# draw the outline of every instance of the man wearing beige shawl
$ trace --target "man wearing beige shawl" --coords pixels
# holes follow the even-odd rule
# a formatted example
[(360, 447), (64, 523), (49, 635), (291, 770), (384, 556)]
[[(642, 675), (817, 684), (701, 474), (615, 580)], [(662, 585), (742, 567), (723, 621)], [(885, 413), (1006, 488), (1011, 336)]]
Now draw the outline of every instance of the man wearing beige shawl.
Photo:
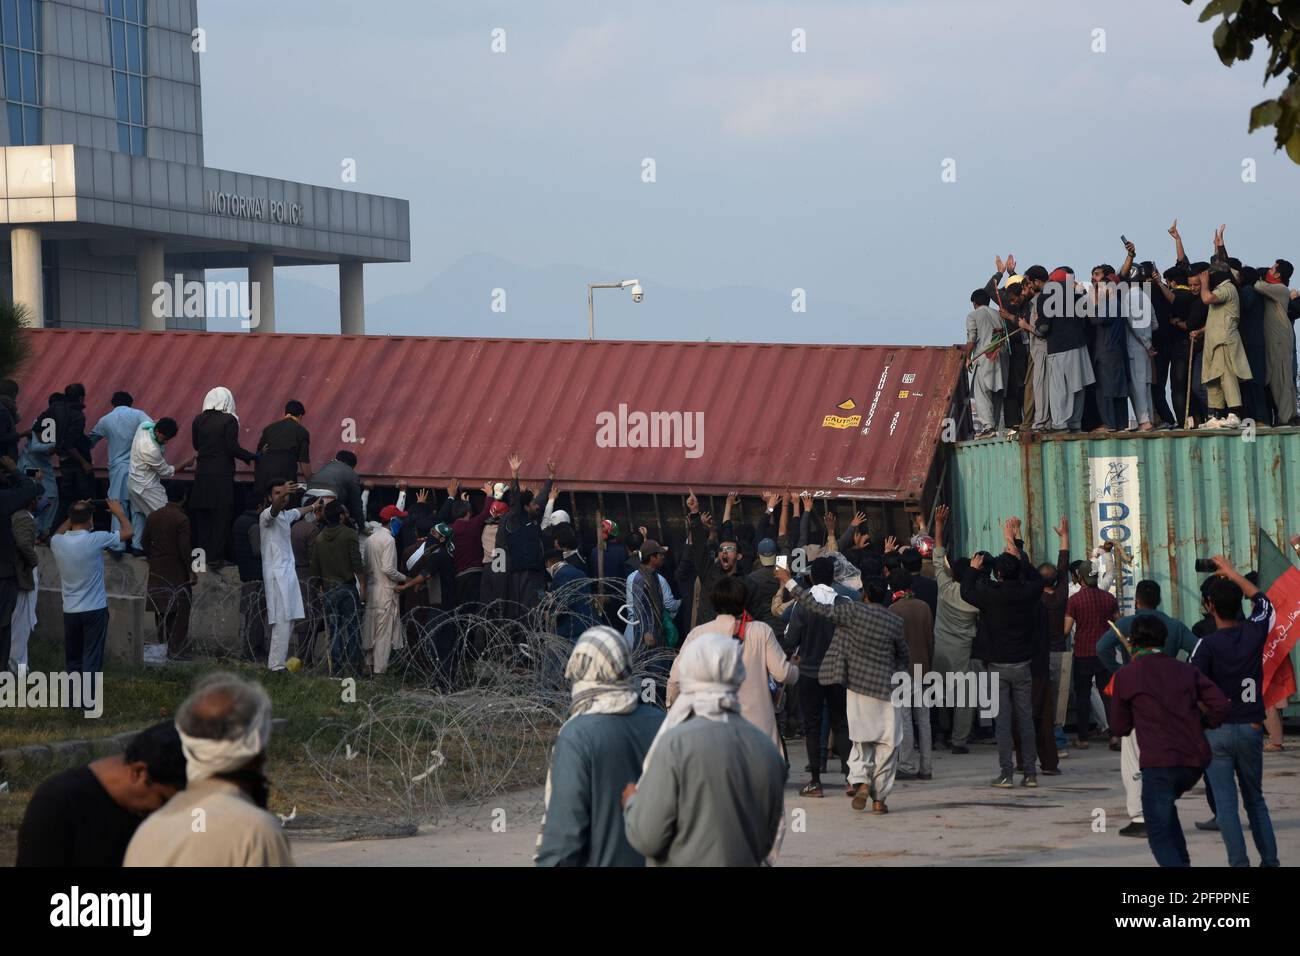
[(186, 760), (187, 787), (150, 816), (139, 826), (127, 849), (124, 867), (174, 866), (232, 867), (293, 866), (289, 845), (277, 818), (265, 810), (269, 787), (263, 771), (271, 729), (271, 701), (263, 688), (231, 674), (217, 672), (204, 678), (177, 711), (176, 726)]
[[(397, 587), (407, 581), (406, 575), (397, 569), (397, 552), (395, 540), (388, 525), (369, 521), (370, 534), (362, 539), (361, 548), (367, 580), (367, 601), (364, 612), (362, 638), (362, 645), (373, 674), (382, 674), (386, 671), (391, 651), (404, 647), (400, 615), (400, 605)], [(406, 515), (391, 504), (383, 509), (381, 516), (387, 523)]]

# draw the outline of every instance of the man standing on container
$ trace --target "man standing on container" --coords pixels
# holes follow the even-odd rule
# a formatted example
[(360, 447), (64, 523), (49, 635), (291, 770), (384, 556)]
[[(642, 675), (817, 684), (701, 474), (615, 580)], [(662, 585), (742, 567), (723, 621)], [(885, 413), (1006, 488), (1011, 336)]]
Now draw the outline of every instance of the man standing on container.
[(1265, 300), (1264, 326), (1267, 364), (1266, 380), (1276, 411), (1278, 425), (1300, 425), (1300, 416), (1296, 410), (1296, 385), (1294, 375), (1296, 347), (1295, 331), (1287, 314), (1290, 301), (1289, 283), (1294, 268), (1288, 260), (1278, 259), (1275, 264), (1255, 285), (1255, 289)]
[(1207, 391), (1209, 417), (1203, 427), (1210, 429), (1241, 427), (1241, 419), (1245, 414), (1239, 381), (1252, 379), (1252, 372), (1239, 334), (1240, 304), (1238, 292), (1226, 267), (1217, 264), (1214, 271), (1207, 270), (1201, 275), (1200, 290), (1202, 301), (1209, 306), (1203, 349), (1202, 379)]
[(980, 289), (972, 293), (970, 301), (973, 307), (966, 319), (967, 353), (968, 368), (973, 370), (972, 387), (976, 415), (982, 427), (975, 437), (980, 438), (1000, 433), (1005, 424), (1003, 407), (1009, 375), (1009, 350), (1006, 331), (998, 312), (990, 306), (991, 297), (986, 289)]
[(1052, 273), (1037, 301), (1038, 329), (1047, 339), (1048, 363), (1048, 387), (1052, 430), (1076, 432), (1081, 430), (1086, 389), (1096, 381), (1088, 351), (1086, 331), (1086, 301), (1077, 288), (1072, 270), (1061, 266)]

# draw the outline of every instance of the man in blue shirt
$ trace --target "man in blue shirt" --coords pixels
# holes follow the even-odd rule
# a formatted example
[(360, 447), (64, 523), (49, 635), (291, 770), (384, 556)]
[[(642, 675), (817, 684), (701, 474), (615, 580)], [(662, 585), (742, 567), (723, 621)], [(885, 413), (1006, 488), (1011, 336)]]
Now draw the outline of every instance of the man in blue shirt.
[[(1237, 794), (1238, 783), (1262, 866), (1278, 866), (1277, 846), (1262, 787), (1264, 720), (1262, 651), (1273, 622), (1274, 608), (1264, 594), (1234, 568), (1225, 556), (1215, 556), (1216, 575), (1202, 604), (1213, 618), (1217, 629), (1197, 643), (1190, 661), (1217, 685), (1230, 700), (1230, 712), (1220, 727), (1205, 732), (1213, 755), (1206, 777), (1215, 797), (1216, 818), (1231, 866), (1250, 866), (1239, 818)], [(1244, 597), (1252, 602), (1250, 617), (1242, 619), (1241, 602)]]
[[(132, 395), (124, 391), (117, 391), (112, 396), (113, 409), (98, 421), (88, 436), (92, 446), (102, 439), (107, 439), (109, 484), (107, 498), (119, 501), (128, 518), (132, 515), (128, 485), (131, 451), (136, 432), (142, 424), (151, 423), (151, 418), (144, 412), (134, 408)], [(126, 538), (109, 547), (118, 556), (126, 550)], [(138, 533), (131, 545), (133, 552), (141, 552)], [(113, 522), (113, 531), (120, 530), (116, 517)], [(140, 521), (138, 531), (142, 533), (144, 522)]]
[(101, 672), (108, 625), (107, 597), (104, 581), (103, 550), (131, 540), (134, 530), (120, 503), (114, 499), (107, 499), (107, 508), (118, 523), (118, 532), (98, 532), (93, 530), (94, 507), (90, 501), (78, 501), (70, 507), (67, 519), (51, 539), (51, 548), (59, 569), (62, 590), (66, 668), (69, 673)]

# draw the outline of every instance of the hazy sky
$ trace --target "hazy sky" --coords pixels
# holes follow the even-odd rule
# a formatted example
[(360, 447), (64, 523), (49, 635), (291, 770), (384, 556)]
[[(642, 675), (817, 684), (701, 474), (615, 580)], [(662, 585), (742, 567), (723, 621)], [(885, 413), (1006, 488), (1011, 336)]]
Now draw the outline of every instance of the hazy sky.
[[(1270, 132), (1246, 133), (1249, 107), (1263, 98), (1263, 53), (1229, 70), (1220, 64), (1198, 10), (1177, 0), (817, 2), (431, 2), (427, 0), (199, 0), (209, 45), (202, 62), (206, 165), (408, 198), (411, 203), (412, 262), (367, 267), (367, 300), (415, 292), (461, 257), (483, 252), (528, 269), (577, 264), (594, 279), (646, 279), (645, 317), (653, 317), (653, 280), (682, 289), (806, 289), (808, 315), (791, 315), (791, 339), (869, 343), (875, 337), (935, 344), (960, 339), (970, 291), (988, 278), (995, 253), (1014, 252), (1022, 266), (1119, 262), (1121, 232), (1164, 268), (1173, 257), (1165, 230), (1176, 215), (1193, 258), (1206, 255), (1215, 226), (1226, 221), (1228, 249), (1247, 260), (1300, 259), (1295, 227), (1300, 169), (1274, 151)], [(868, 323), (816, 323), (818, 301), (857, 303), (872, 317)], [(585, 289), (551, 306), (579, 336), (585, 325)], [(744, 314), (721, 314), (698, 337), (745, 339)], [(337, 270), (312, 268), (278, 272), (335, 289)], [(355, 186), (339, 182), (344, 158), (358, 162)], [(1243, 159), (1256, 161), (1256, 183), (1242, 182)], [(505, 30), (506, 53), (490, 50), (495, 28)], [(795, 29), (806, 31), (806, 53), (791, 52)], [(940, 181), (944, 160), (955, 160), (956, 182)], [(656, 182), (641, 181), (645, 158), (654, 159)], [(1097, 28), (1105, 30), (1105, 53), (1092, 52)]]

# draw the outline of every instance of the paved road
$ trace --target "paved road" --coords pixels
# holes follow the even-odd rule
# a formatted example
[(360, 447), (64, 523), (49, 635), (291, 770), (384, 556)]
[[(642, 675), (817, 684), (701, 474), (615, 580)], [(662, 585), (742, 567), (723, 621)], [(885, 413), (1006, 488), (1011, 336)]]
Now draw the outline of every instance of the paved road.
[[(889, 800), (889, 815), (853, 812), (837, 773), (825, 777), (826, 797), (818, 800), (798, 796), (805, 776), (796, 773), (787, 787), (787, 820), (790, 827), (781, 856), (782, 865), (945, 865), (1154, 866), (1146, 840), (1120, 836), (1117, 831), (1127, 823), (1118, 754), (1095, 742), (1090, 751), (1072, 751), (1059, 777), (1040, 776), (1039, 789), (996, 790), (988, 786), (997, 769), (995, 747), (975, 744), (969, 756), (936, 753), (932, 782), (899, 782)], [(336, 843), (295, 842), (294, 855), (301, 866), (530, 865), (537, 832), (541, 791), (529, 791), (466, 815), (469, 822), (430, 828), (410, 838)], [(1289, 738), (1286, 752), (1265, 755), (1265, 787), (1283, 865), (1300, 864), (1300, 788), (1294, 778), (1300, 773), (1300, 740)], [(1202, 788), (1198, 786), (1178, 803), (1193, 866), (1224, 866), (1227, 861), (1219, 834), (1194, 830), (1193, 821), (1209, 818)], [(805, 765), (802, 744), (791, 742), (791, 761), (796, 768)], [(1094, 810), (1105, 811), (1106, 832), (1093, 832)], [(504, 810), (504, 832), (492, 831), (492, 811)], [(1259, 858), (1250, 844), (1252, 861)]]

